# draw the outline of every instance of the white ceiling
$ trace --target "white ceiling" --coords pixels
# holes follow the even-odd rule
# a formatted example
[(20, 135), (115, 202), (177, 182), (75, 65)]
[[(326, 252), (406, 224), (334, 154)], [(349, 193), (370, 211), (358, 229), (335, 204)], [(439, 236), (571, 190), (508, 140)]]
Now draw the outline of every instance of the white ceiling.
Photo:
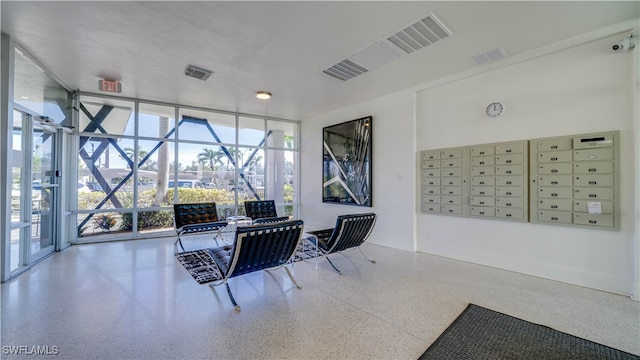
[[(472, 57), (500, 46), (511, 56), (608, 26), (640, 17), (640, 1), (537, 2), (430, 1), (282, 2), (206, 1), (144, 2), (106, 1), (100, 2), (4, 1), (0, 2), (2, 32), (10, 34), (20, 45), (37, 58), (69, 88), (98, 93), (98, 80), (103, 78), (121, 80), (123, 96), (298, 120), (302, 120), (352, 104), (418, 85), (475, 67)], [(455, 34), (448, 38), (345, 82), (327, 76), (322, 70), (432, 12)], [(215, 73), (206, 81), (185, 77), (184, 71), (188, 63), (211, 70)], [(256, 99), (254, 95), (259, 89), (273, 92), (273, 99), (266, 101)]]

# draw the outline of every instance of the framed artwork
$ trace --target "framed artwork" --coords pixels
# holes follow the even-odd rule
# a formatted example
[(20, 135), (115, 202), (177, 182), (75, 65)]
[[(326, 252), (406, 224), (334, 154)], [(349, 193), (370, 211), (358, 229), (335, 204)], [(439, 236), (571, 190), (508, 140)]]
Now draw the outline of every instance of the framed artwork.
[(323, 202), (372, 207), (372, 116), (358, 119), (323, 128)]

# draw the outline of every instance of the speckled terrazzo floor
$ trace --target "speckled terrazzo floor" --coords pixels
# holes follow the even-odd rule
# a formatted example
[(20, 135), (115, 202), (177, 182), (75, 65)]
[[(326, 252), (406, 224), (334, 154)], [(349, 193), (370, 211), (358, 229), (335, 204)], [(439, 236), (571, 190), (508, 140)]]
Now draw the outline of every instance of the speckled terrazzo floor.
[[(470, 302), (632, 353), (640, 354), (640, 304), (626, 297), (425, 254), (402, 251), (366, 243), (362, 248), (377, 264), (366, 262), (357, 251), (332, 258), (345, 275), (336, 274), (325, 260), (320, 262), (317, 270), (313, 261), (296, 263), (293, 273), (304, 289), (296, 290), (282, 269), (271, 273), (259, 272), (232, 279), (231, 288), (242, 309), (240, 314), (235, 313), (224, 289), (198, 285), (174, 258), (171, 238), (73, 246), (44, 260), (29, 271), (2, 285), (1, 341), (3, 358), (102, 359), (416, 359)], [(7, 346), (46, 346), (56, 349), (57, 355), (6, 355)]]

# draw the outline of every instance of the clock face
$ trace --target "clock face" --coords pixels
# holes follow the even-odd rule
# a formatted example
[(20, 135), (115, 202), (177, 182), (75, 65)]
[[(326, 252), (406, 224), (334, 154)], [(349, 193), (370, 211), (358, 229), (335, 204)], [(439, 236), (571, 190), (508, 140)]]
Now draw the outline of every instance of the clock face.
[(502, 103), (498, 102), (493, 102), (487, 106), (485, 112), (488, 117), (495, 118), (501, 115), (504, 111), (504, 106)]

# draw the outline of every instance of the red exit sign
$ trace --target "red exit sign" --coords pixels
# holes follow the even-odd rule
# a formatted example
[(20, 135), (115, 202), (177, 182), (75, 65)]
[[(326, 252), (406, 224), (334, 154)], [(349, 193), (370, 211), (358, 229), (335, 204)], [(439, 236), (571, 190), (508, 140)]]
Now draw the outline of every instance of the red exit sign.
[(99, 90), (102, 91), (108, 92), (121, 93), (122, 89), (122, 85), (119, 81), (111, 80), (99, 80)]

